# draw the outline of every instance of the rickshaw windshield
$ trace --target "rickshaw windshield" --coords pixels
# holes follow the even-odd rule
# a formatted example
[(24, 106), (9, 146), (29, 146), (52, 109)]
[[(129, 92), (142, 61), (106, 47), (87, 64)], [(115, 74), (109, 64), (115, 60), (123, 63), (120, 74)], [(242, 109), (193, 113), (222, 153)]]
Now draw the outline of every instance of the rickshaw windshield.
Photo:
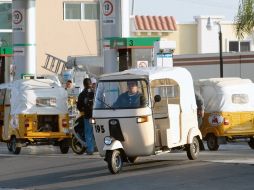
[(148, 86), (145, 80), (141, 79), (137, 79), (133, 80), (134, 79), (130, 80), (104, 81), (99, 81), (97, 87), (96, 94), (94, 102), (94, 109), (127, 109), (140, 108), (148, 106)]

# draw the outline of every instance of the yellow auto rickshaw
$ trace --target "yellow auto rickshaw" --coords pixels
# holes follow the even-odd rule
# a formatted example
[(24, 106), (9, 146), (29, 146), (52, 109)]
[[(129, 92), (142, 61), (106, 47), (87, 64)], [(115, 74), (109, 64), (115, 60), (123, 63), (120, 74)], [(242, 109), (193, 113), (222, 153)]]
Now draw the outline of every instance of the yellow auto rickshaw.
[(7, 143), (7, 147), (9, 151), (15, 154), (19, 154), (21, 150), (21, 147), (31, 145), (55, 145), (59, 146), (62, 153), (67, 153), (69, 149), (69, 144), (71, 136), (69, 132), (69, 118), (67, 104), (67, 94), (66, 90), (50, 79), (30, 79), (28, 80), (18, 80), (11, 83), (0, 85), (0, 90), (2, 95), (0, 101), (0, 118), (1, 140), (2, 141)]
[(196, 90), (200, 93), (204, 100), (205, 111), (204, 116), (202, 123), (201, 128), (203, 139), (207, 141), (207, 145), (209, 149), (214, 151), (218, 149), (220, 144), (224, 144), (230, 141), (235, 141), (239, 139), (247, 140), (250, 147), (254, 150), (254, 84), (251, 80), (247, 79), (235, 78), (211, 78), (209, 79), (201, 79), (196, 82), (195, 83)]

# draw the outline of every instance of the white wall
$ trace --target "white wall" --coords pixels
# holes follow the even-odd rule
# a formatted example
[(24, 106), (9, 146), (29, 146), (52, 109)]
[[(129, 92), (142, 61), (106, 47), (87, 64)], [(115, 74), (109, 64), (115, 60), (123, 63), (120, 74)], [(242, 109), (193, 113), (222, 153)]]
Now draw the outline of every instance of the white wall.
[(221, 16), (198, 16), (194, 17), (197, 23), (197, 28), (198, 47), (198, 52), (196, 53), (215, 53), (219, 52), (219, 35), (218, 37), (219, 28), (217, 24), (213, 24), (213, 26), (212, 30), (208, 31), (206, 27), (208, 18), (209, 17), (211, 18), (211, 22), (216, 22), (221, 21), (223, 17)]

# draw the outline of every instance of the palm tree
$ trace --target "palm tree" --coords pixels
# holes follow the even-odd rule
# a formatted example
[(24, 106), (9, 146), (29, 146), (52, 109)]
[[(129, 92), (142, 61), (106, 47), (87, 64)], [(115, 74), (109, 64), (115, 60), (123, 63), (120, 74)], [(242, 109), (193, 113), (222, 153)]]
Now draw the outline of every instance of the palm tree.
[(236, 34), (239, 39), (242, 39), (246, 34), (250, 34), (253, 32), (254, 22), (254, 0), (239, 0), (239, 3), (238, 12), (235, 18), (235, 26)]

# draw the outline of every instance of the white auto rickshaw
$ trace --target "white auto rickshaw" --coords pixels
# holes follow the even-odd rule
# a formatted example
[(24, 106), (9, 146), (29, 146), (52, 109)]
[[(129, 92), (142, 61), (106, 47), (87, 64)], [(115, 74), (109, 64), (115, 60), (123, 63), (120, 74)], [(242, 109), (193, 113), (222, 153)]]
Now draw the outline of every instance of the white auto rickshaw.
[(248, 143), (251, 148), (254, 149), (254, 84), (251, 80), (247, 79), (235, 78), (212, 78), (208, 79), (201, 79), (195, 82), (195, 89), (200, 93), (204, 100), (205, 111), (203, 121), (200, 129), (204, 140), (206, 140), (209, 150), (215, 151), (219, 149), (220, 144), (225, 144), (225, 143), (234, 141), (238, 139), (243, 139), (248, 140)]
[(15, 154), (19, 154), (21, 150), (21, 147), (31, 145), (55, 145), (59, 146), (62, 153), (67, 153), (69, 149), (69, 144), (71, 136), (69, 130), (69, 118), (67, 106), (67, 93), (65, 89), (57, 84), (53, 80), (47, 79), (31, 79), (27, 80), (18, 80), (11, 83), (1, 84), (0, 87), (0, 109), (1, 114), (0, 121), (0, 141), (7, 143), (7, 147), (9, 151)]
[[(116, 73), (102, 75), (99, 80), (97, 86), (96, 94), (94, 102), (93, 117), (92, 121), (94, 129), (94, 134), (98, 150), (101, 156), (105, 158), (110, 172), (114, 174), (119, 172), (122, 168), (124, 162), (129, 162), (133, 163), (137, 157), (153, 155), (163, 152), (170, 152), (170, 149), (174, 148), (186, 150), (188, 158), (192, 160), (196, 159), (199, 154), (199, 142), (202, 138), (198, 127), (195, 97), (192, 78), (190, 73), (185, 68), (146, 68), (132, 69)], [(126, 92), (130, 85), (137, 85), (138, 90), (140, 97), (139, 101), (134, 100), (136, 95)], [(127, 104), (118, 100), (122, 94), (128, 95)]]

